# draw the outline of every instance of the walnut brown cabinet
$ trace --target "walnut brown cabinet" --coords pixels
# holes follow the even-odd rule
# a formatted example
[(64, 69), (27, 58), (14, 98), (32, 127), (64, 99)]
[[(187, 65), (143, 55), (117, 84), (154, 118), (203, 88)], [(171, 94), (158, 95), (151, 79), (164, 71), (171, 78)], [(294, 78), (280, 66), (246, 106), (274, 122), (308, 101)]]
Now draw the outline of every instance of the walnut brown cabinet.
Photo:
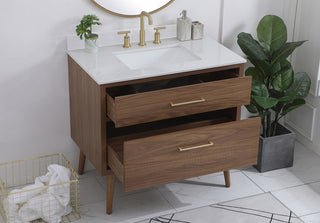
[(251, 88), (251, 77), (243, 77), (243, 63), (201, 69), (143, 78), (101, 84), (96, 82), (69, 54), (68, 60), (69, 66), (70, 106), (71, 120), (71, 136), (80, 148), (79, 174), (83, 174), (84, 160), (88, 159), (101, 175), (107, 175), (107, 214), (112, 212), (113, 193), (115, 176), (123, 183), (124, 191), (131, 191), (221, 171), (224, 172), (226, 186), (230, 187), (230, 175), (229, 170), (255, 164), (257, 160), (260, 119), (254, 118), (240, 121), (240, 110), (242, 105), (249, 104)]

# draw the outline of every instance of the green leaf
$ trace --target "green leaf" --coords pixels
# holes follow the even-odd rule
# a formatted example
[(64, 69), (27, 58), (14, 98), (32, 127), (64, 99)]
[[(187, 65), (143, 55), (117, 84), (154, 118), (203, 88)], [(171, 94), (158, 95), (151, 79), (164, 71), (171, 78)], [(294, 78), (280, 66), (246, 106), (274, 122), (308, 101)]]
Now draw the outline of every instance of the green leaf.
[(280, 112), (282, 109), (284, 105), (281, 99), (283, 99), (284, 95), (284, 94), (285, 93), (281, 92), (271, 89), (269, 89), (269, 93), (270, 97), (275, 98), (277, 98), (279, 102), (274, 106), (275, 107), (270, 108), (276, 112)]
[(252, 91), (252, 95), (256, 96), (265, 97), (269, 97), (269, 93), (267, 87), (264, 83), (260, 83), (252, 82), (252, 86), (251, 91)]
[(284, 60), (280, 61), (272, 65), (273, 69), (273, 73), (276, 75), (280, 73), (282, 73), (288, 71), (290, 69), (292, 69), (292, 65), (291, 64), (288, 60)]
[(283, 111), (281, 114), (283, 116), (290, 112), (291, 111), (299, 107), (300, 107), (306, 103), (304, 99), (300, 98), (295, 99), (292, 103), (291, 103), (284, 106)]
[(278, 103), (278, 99), (274, 98), (267, 97), (253, 96), (251, 97), (255, 100), (258, 105), (265, 109), (268, 109), (274, 106)]
[(271, 83), (278, 73), (280, 73), (282, 69), (281, 67), (281, 63), (279, 62), (278, 62), (274, 64), (271, 64), (272, 69), (269, 74), (268, 77), (269, 83)]
[(247, 110), (251, 113), (258, 113), (258, 111), (256, 107), (252, 104), (247, 105), (245, 106)]
[(258, 38), (261, 43), (262, 46), (271, 54), (275, 51), (279, 49), (282, 45), (286, 43), (287, 39), (287, 29), (285, 24), (281, 18), (277, 16), (273, 15), (267, 15), (263, 17), (259, 23), (257, 30)]
[(285, 59), (291, 55), (296, 48), (302, 45), (302, 44), (307, 41), (300, 41), (296, 42), (290, 42), (286, 43), (279, 49), (272, 54), (272, 63), (276, 63), (277, 62)]
[(300, 72), (294, 75), (294, 81), (291, 87), (286, 91), (286, 95), (295, 95), (295, 98), (304, 98), (308, 95), (310, 90), (311, 82), (310, 78), (307, 73), (303, 72)]
[(265, 111), (267, 112), (260, 113), (257, 115), (249, 116), (249, 118), (261, 117), (261, 119), (264, 119), (269, 113), (269, 111)]
[(292, 68), (290, 62), (286, 61), (284, 61), (280, 63), (282, 68), (281, 69), (281, 70), (276, 73), (271, 81), (272, 81), (272, 87), (277, 91), (283, 92), (284, 91), (291, 87), (292, 84), (294, 79), (294, 73)]
[(255, 58), (257, 60), (267, 60), (268, 58), (265, 53), (263, 49), (259, 43), (255, 40), (253, 38), (251, 35), (252, 34), (244, 33), (243, 32), (238, 35), (238, 41), (237, 39), (238, 44), (242, 50), (247, 56), (251, 58)]
[(101, 23), (96, 21), (99, 21), (98, 17), (94, 15), (85, 15), (80, 22), (80, 24), (76, 26), (76, 31), (78, 36), (79, 36), (81, 40), (83, 36), (87, 39), (88, 39), (90, 34), (91, 34), (92, 30), (92, 26), (95, 25), (101, 25)]
[(275, 98), (280, 98), (284, 96), (284, 93), (282, 92), (277, 91), (273, 89), (268, 89), (269, 93), (269, 96)]
[(287, 103), (292, 101), (293, 99), (294, 101), (295, 94), (291, 94), (293, 95), (289, 95), (279, 98), (279, 100), (278, 98), (279, 102)]
[(264, 80), (263, 75), (257, 68), (253, 67), (250, 67), (246, 70), (245, 75), (246, 76), (252, 76), (252, 81), (256, 82), (257, 83), (263, 83)]
[(271, 108), (271, 109), (277, 113), (280, 113), (284, 105), (283, 103), (279, 101), (276, 105)]
[(278, 63), (272, 64), (272, 74), (275, 74), (281, 70), (281, 64), (279, 61)]
[(262, 73), (264, 78), (266, 78), (271, 74), (273, 73), (273, 68), (271, 64), (270, 64), (265, 60), (258, 60), (254, 58), (250, 57), (248, 57), (248, 60)]

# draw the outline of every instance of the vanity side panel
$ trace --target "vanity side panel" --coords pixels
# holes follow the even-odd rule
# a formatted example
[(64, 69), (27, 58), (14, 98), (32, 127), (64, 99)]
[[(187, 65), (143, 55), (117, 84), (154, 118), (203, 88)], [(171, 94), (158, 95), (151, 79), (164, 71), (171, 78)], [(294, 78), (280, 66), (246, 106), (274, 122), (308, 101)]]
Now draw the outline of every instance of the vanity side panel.
[[(234, 110), (234, 113), (232, 115), (234, 121), (242, 120), (241, 119), (241, 106), (237, 106)], [(245, 76), (244, 73), (244, 64), (240, 64), (239, 67), (238, 72), (238, 76), (241, 77)], [(250, 99), (251, 97), (251, 91), (250, 93)]]
[(102, 113), (103, 108), (105, 108), (105, 101), (102, 97), (104, 89), (88, 76), (86, 72), (68, 55), (69, 75), (69, 83), (70, 105), (71, 136), (89, 161), (90, 161), (102, 176), (106, 174), (107, 159), (106, 154), (106, 132), (101, 130), (105, 129), (105, 122), (104, 113)]

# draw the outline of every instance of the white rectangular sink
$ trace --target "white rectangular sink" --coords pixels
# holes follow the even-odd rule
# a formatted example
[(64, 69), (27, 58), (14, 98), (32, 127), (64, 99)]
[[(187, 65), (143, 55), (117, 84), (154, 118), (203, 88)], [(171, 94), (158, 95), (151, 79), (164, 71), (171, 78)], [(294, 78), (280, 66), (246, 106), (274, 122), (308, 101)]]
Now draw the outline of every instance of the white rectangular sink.
[(127, 52), (115, 53), (115, 56), (124, 64), (133, 70), (137, 69), (141, 69), (151, 67), (156, 67), (173, 64), (183, 63), (202, 59), (187, 49), (178, 45), (174, 46), (167, 47), (161, 48), (156, 48), (139, 50), (135, 50)]

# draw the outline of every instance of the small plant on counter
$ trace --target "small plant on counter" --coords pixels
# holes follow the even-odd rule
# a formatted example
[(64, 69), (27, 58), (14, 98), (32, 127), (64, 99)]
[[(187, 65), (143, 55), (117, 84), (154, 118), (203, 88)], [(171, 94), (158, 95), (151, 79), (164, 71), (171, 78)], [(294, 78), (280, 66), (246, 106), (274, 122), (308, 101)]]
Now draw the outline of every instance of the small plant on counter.
[[(246, 70), (245, 75), (252, 77), (251, 104), (246, 106), (249, 112), (256, 114), (255, 116), (260, 116), (263, 131), (261, 136), (266, 137), (275, 136), (279, 120), (291, 111), (305, 104), (304, 98), (308, 95), (310, 88), (311, 82), (308, 74), (304, 72), (294, 73), (291, 63), (286, 59), (292, 54), (294, 50), (306, 41), (291, 42), (287, 42), (287, 29), (285, 24), (282, 19), (274, 15), (267, 15), (261, 19), (257, 28), (258, 41), (254, 39), (251, 34), (241, 32), (238, 36), (238, 43), (243, 52), (247, 55), (248, 59), (253, 65)], [(272, 110), (274, 114), (272, 117)]]
[(84, 35), (85, 40), (86, 39), (94, 39), (98, 38), (98, 35), (94, 33), (92, 33), (92, 26), (95, 25), (101, 25), (100, 21), (99, 23), (99, 18), (95, 15), (85, 15), (80, 22), (80, 24), (76, 26), (76, 30), (77, 34), (80, 38), (82, 40)]

